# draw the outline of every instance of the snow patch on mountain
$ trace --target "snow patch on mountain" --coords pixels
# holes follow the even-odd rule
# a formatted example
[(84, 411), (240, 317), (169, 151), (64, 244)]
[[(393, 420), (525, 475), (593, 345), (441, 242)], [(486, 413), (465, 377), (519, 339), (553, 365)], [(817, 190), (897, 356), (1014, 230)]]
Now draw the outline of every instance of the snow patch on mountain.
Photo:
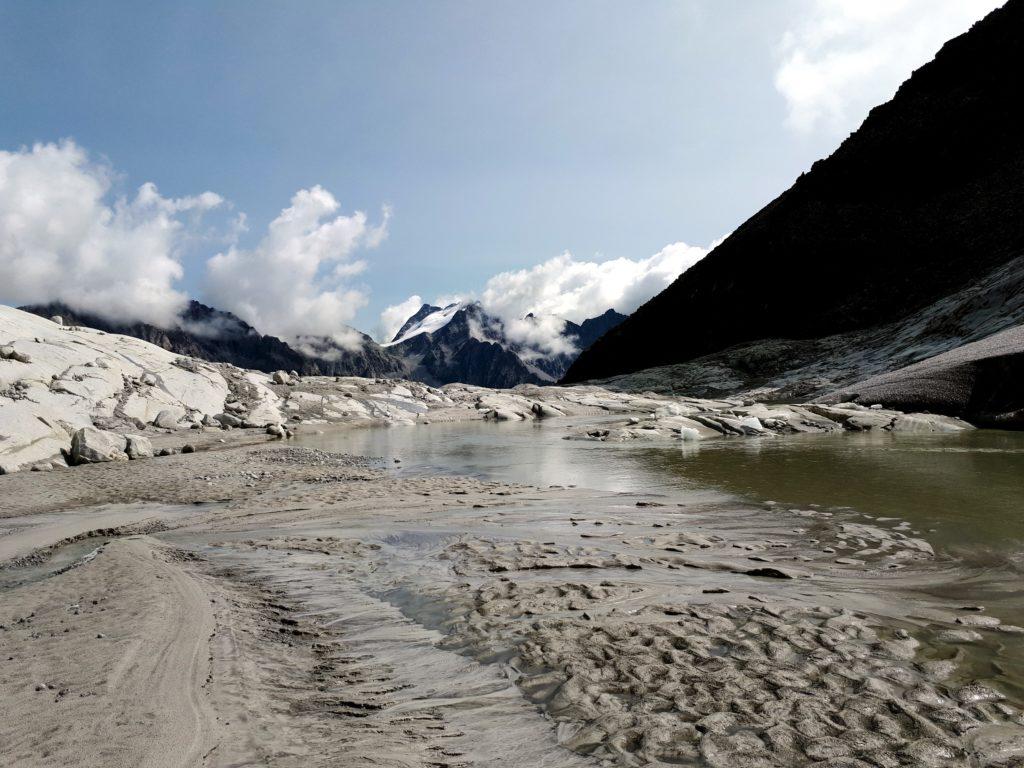
[[(463, 308), (463, 303), (455, 302), (445, 307), (429, 313), (420, 320), (407, 327), (403, 327), (393, 341), (381, 344), (382, 347), (391, 347), (405, 342), (418, 335), (435, 333), (448, 324), (459, 310)], [(429, 304), (423, 307), (428, 308)]]

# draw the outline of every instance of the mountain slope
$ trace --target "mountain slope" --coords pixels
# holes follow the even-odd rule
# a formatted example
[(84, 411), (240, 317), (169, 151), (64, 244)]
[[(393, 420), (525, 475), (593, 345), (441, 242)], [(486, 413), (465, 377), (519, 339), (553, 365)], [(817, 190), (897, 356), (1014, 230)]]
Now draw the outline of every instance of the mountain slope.
[(352, 375), (373, 377), (400, 375), (403, 369), (401, 362), (383, 350), (367, 336), (361, 335), (362, 347), (358, 352), (343, 348), (327, 339), (305, 339), (304, 347), (314, 354), (304, 354), (276, 337), (263, 335), (233, 314), (209, 307), (192, 300), (179, 319), (178, 328), (164, 329), (145, 323), (114, 323), (92, 314), (79, 312), (61, 303), (27, 306), (20, 309), (44, 317), (61, 316), (66, 324), (83, 326), (141, 339), (178, 354), (215, 362), (225, 362), (244, 368), (270, 372), (277, 370), (296, 371), (303, 375)]
[(1024, 252), (1024, 132), (1020, 131), (1024, 88), (1024, 0), (1011, 0), (965, 34), (947, 43), (933, 61), (915, 72), (890, 102), (873, 110), (863, 124), (830, 158), (817, 162), (792, 187), (750, 219), (703, 260), (581, 355), (565, 375), (568, 383), (687, 361), (761, 339), (812, 339), (858, 331), (899, 320), (967, 286)]
[[(540, 350), (527, 343), (510, 340), (502, 321), (484, 311), (480, 303), (454, 303), (442, 308), (425, 304), (404, 324), (392, 342), (383, 345), (387, 352), (399, 356), (405, 361), (407, 377), (435, 385), (457, 382), (497, 388), (507, 388), (527, 383), (536, 384), (551, 383), (561, 377), (578, 353), (626, 317), (612, 310), (579, 324), (559, 320), (563, 338), (577, 351), (555, 354)], [(523, 320), (539, 322), (532, 314)]]
[(479, 305), (456, 303), (440, 309), (424, 305), (405, 325), (395, 341), (385, 346), (387, 351), (403, 358), (409, 378), (434, 385), (456, 382), (496, 388), (510, 388), (524, 383), (541, 384), (545, 381), (535, 370), (531, 370), (515, 352), (508, 348), (503, 336)]

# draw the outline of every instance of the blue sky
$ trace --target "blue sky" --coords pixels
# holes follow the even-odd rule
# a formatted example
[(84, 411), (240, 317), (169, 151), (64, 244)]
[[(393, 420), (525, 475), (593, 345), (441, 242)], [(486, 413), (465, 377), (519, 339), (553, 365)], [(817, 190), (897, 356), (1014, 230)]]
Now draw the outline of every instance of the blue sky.
[[(785, 188), (816, 159), (826, 154), (936, 46), (997, 3), (903, 0), (836, 11), (831, 0), (643, 0), (633, 3), (582, 0), (494, 2), (365, 2), (79, 3), (0, 2), (0, 151), (71, 138), (91, 159), (116, 171), (108, 198), (153, 181), (165, 198), (181, 198), (212, 189), (226, 201), (211, 221), (245, 212), (249, 230), (239, 235), (238, 248), (254, 248), (297, 191), (320, 185), (338, 201), (338, 215), (365, 210), (370, 225), (380, 224), (384, 204), (393, 210), (380, 244), (353, 246), (365, 268), (345, 281), (366, 302), (350, 319), (358, 328), (373, 329), (382, 310), (415, 294), (425, 297), (479, 292), (497, 272), (531, 267), (568, 251), (580, 260), (643, 259), (678, 241), (701, 246), (728, 232)], [(174, 284), (186, 294), (204, 296), (203, 263), (222, 245), (194, 241), (179, 251), (184, 273)], [(867, 49), (870, 58), (853, 77), (830, 56)], [(827, 31), (836, 14), (850, 26), (838, 40)], [(909, 54), (877, 41), (912, 37)]]

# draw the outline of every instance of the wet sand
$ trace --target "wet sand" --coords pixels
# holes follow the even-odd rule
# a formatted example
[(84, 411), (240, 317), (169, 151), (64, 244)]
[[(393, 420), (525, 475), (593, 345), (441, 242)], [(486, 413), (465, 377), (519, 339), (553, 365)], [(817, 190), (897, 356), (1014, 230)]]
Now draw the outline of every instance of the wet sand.
[(971, 577), (961, 563), (939, 554), (900, 520), (870, 520), (856, 513), (741, 502), (682, 491), (620, 494), (577, 488), (541, 488), (438, 474), (394, 473), (391, 463), (279, 443), (231, 446), (147, 462), (106, 464), (4, 477), (0, 545), (0, 693), (11, 716), (0, 719), (0, 763), (14, 765), (549, 766), (927, 766), (1022, 765), (1024, 749), (1020, 696), (999, 669), (1019, 657), (1022, 631), (986, 611), (942, 596), (941, 585)]

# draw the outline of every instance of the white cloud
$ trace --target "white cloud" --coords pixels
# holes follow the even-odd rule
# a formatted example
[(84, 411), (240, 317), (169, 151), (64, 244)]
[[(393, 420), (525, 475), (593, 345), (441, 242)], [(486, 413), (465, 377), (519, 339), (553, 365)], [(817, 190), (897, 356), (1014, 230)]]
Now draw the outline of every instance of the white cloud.
[(913, 70), (931, 59), (945, 41), (966, 31), (972, 24), (1006, 0), (807, 0), (807, 11), (801, 14), (801, 21), (786, 33), (781, 44), (781, 60), (774, 83), (788, 103), (788, 125), (799, 132), (809, 132), (821, 127), (841, 133), (854, 129), (872, 107), (889, 99)]
[(381, 314), (378, 332), (378, 337), (381, 342), (390, 342), (409, 318), (419, 310), (424, 303), (420, 295), (413, 295), (398, 304), (386, 307)]
[[(434, 303), (440, 307), (456, 301), (479, 300), (483, 310), (502, 321), (507, 339), (548, 355), (573, 352), (572, 342), (563, 335), (565, 319), (578, 323), (612, 309), (628, 315), (670, 285), (677, 277), (707, 254), (720, 240), (705, 248), (680, 242), (670, 244), (651, 257), (635, 260), (620, 258), (600, 262), (577, 260), (568, 252), (530, 268), (500, 273), (489, 279), (479, 294), (440, 297)], [(412, 296), (404, 302), (387, 308), (381, 318), (381, 328), (398, 328), (422, 303), (418, 296)], [(535, 317), (526, 319), (531, 312)]]
[(110, 200), (114, 175), (109, 167), (90, 160), (86, 152), (70, 140), (59, 143), (39, 144), (13, 152), (0, 151), (0, 300), (14, 305), (61, 300), (74, 308), (117, 320), (141, 320), (164, 326), (171, 325), (188, 297), (174, 287), (183, 274), (179, 251), (200, 214), (223, 204), (222, 197), (211, 192), (175, 199), (162, 197), (153, 183), (142, 184), (133, 198), (120, 197)]
[(489, 279), (479, 297), (484, 309), (502, 319), (510, 339), (556, 354), (565, 350), (565, 341), (554, 321), (523, 322), (523, 317), (532, 311), (539, 319), (553, 316), (578, 323), (612, 309), (629, 315), (642, 304), (663, 290), (687, 269), (706, 255), (710, 249), (679, 242), (668, 245), (650, 258), (635, 260), (620, 258), (600, 262), (576, 260), (568, 252), (528, 269), (501, 273)]
[(386, 236), (390, 210), (385, 207), (382, 224), (375, 226), (369, 224), (365, 213), (358, 211), (350, 215), (337, 214), (340, 205), (328, 191), (319, 186), (296, 192), (290, 203), (270, 225), (264, 238), (252, 249), (232, 248), (211, 258), (207, 264), (205, 295), (218, 307), (232, 311), (261, 331), (302, 345), (303, 336), (328, 336), (343, 346), (355, 348), (359, 337), (348, 325), (367, 300), (365, 292), (346, 283), (366, 269), (366, 261), (350, 259), (356, 249), (376, 247)]

